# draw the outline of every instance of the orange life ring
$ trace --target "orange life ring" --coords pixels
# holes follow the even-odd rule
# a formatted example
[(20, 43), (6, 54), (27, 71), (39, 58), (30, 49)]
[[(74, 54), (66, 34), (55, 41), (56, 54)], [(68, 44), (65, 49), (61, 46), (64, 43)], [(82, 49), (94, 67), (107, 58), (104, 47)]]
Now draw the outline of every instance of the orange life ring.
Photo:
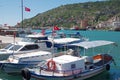
[(56, 70), (56, 65), (55, 61), (51, 60), (50, 59), (47, 63), (48, 69), (49, 70), (53, 71)]

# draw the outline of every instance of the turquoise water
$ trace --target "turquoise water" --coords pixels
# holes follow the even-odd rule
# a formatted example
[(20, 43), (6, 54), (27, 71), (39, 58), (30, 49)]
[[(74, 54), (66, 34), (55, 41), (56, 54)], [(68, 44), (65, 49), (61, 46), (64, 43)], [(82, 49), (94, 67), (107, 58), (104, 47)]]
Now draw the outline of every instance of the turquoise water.
[[(120, 80), (120, 32), (108, 31), (79, 31), (81, 34), (82, 35), (88, 38), (90, 39), (88, 40), (108, 40), (116, 42), (118, 45), (117, 47), (113, 47), (111, 54), (114, 58), (116, 63), (116, 65), (112, 64), (111, 65), (111, 70), (107, 72), (104, 72), (91, 78), (87, 79), (88, 80)], [(14, 75), (9, 75), (5, 73), (2, 71), (0, 71), (0, 80), (22, 80), (21, 76), (17, 75), (18, 76)], [(70, 33), (74, 33), (77, 31), (64, 30), (62, 31), (58, 31), (61, 32)], [(39, 32), (39, 30), (36, 31)]]

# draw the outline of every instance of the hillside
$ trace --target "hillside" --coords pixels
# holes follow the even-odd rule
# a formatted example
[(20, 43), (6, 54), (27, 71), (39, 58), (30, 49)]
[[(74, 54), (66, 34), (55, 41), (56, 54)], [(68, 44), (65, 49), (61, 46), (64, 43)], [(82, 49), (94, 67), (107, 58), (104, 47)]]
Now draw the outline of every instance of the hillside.
[[(75, 25), (80, 26), (81, 22), (81, 20), (87, 20), (88, 22), (88, 26), (96, 26), (99, 22), (104, 21), (106, 21), (113, 17), (117, 15), (119, 18), (120, 14), (120, 0), (107, 0), (105, 1), (90, 2), (82, 3), (73, 4), (63, 5), (58, 7), (40, 14), (36, 15), (36, 16), (29, 19), (25, 19), (23, 22), (24, 27), (32, 27), (36, 28), (36, 27), (38, 28), (43, 27), (52, 26), (56, 25), (69, 28), (70, 27), (74, 26)], [(21, 23), (20, 24), (21, 26)]]

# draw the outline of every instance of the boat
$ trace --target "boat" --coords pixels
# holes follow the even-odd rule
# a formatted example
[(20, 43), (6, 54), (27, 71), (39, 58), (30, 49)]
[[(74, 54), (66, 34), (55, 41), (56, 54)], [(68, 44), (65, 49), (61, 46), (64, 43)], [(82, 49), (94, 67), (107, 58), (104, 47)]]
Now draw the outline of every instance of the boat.
[(8, 58), (10, 56), (8, 55), (14, 54), (18, 53), (16, 54), (31, 52), (41, 50), (50, 51), (51, 52), (52, 51), (57, 52), (57, 48), (54, 48), (54, 51), (52, 47), (52, 42), (47, 39), (49, 38), (45, 35), (39, 34), (32, 34), (28, 35), (25, 35), (27, 36), (20, 41), (19, 42), (15, 42), (15, 37), (13, 43), (8, 44), (8, 45), (1, 49), (0, 50), (0, 60), (4, 60)]
[(58, 47), (57, 48), (65, 46), (69, 44), (83, 42), (84, 41), (88, 41), (89, 39), (84, 37), (78, 32), (75, 33), (71, 34), (73, 33), (69, 34), (69, 33), (64, 34), (66, 33), (58, 33), (55, 37), (54, 35), (54, 40), (53, 38), (49, 36), (48, 38), (49, 40), (53, 40), (54, 44), (54, 47)]
[(19, 71), (23, 68), (27, 67), (31, 67), (31, 69), (34, 65), (35, 66), (40, 62), (46, 59), (48, 59), (52, 57), (52, 53), (47, 51), (34, 51), (36, 52), (31, 52), (24, 54), (20, 54), (10, 55), (6, 60), (0, 61), (1, 66), (0, 67), (2, 71), (3, 69), (6, 73), (11, 74), (16, 74), (21, 72)]
[[(45, 60), (42, 65), (34, 67), (35, 68), (25, 68), (21, 70), (21, 74), (24, 80), (29, 80), (33, 78), (43, 80), (74, 80), (78, 79), (76, 80), (81, 80), (89, 78), (94, 76), (104, 71), (106, 71), (110, 70), (110, 65), (114, 60), (112, 56), (109, 54), (105, 53), (101, 54), (103, 53), (99, 54), (98, 54), (91, 56), (85, 56), (87, 55), (80, 56), (82, 55), (77, 56), (71, 55), (67, 55), (67, 54), (56, 57), (54, 57), (50, 59)], [(90, 41), (82, 42), (78, 43), (70, 44), (70, 46), (76, 46), (84, 48), (85, 50), (88, 49), (97, 47), (102, 46), (113, 44), (114, 44), (114, 42), (102, 40), (97, 40), (99, 41)]]
[(38, 50), (40, 51), (29, 52), (25, 54), (15, 54), (11, 55), (5, 60), (1, 60), (0, 63), (0, 69), (7, 73), (8, 74), (20, 74), (21, 70), (22, 69), (28, 67), (26, 68), (30, 68), (40, 65), (42, 61), (43, 61), (50, 58), (55, 57), (62, 55), (66, 53), (66, 51), (64, 51), (56, 53), (54, 52), (55, 53), (48, 51), (42, 51)]
[(57, 49), (62, 47), (68, 44), (81, 42), (90, 40), (86, 38), (82, 36), (81, 36), (79, 32), (72, 34), (67, 34), (61, 33), (57, 34), (56, 32), (57, 36), (49, 35), (44, 35), (49, 33), (39, 33), (27, 35), (22, 41), (25, 42), (31, 42), (38, 43), (42, 41), (46, 42), (47, 46), (49, 47), (53, 46), (52, 45), (53, 42), (54, 44), (53, 43), (54, 47), (58, 48)]
[[(0, 60), (4, 60), (8, 58), (10, 55), (15, 54), (21, 54), (31, 52), (42, 50), (50, 51), (54, 51), (52, 50), (54, 48), (50, 48), (53, 46), (49, 47), (51, 46), (47, 46), (47, 43), (43, 41), (38, 43), (31, 42), (27, 42), (21, 41), (19, 42), (11, 43), (5, 47), (1, 49), (0, 50)], [(54, 50), (55, 51), (57, 51), (57, 50), (55, 47)]]

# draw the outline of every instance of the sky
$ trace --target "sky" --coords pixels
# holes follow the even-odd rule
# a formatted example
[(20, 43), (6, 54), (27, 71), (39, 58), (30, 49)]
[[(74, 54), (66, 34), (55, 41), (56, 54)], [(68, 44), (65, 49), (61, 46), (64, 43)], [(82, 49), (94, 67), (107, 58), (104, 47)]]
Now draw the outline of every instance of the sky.
[[(62, 5), (70, 4), (79, 3), (88, 2), (93, 1), (91, 2), (98, 1), (102, 1), (100, 0), (23, 0), (23, 20), (24, 19), (32, 18), (33, 17), (40, 13), (45, 12), (54, 8), (58, 7)], [(22, 18), (21, 2), (22, 0), (0, 0), (0, 25), (8, 24), (6, 25), (8, 26), (12, 26), (16, 25), (16, 24), (21, 22)], [(26, 12), (24, 9), (25, 7), (30, 8), (30, 12)]]

